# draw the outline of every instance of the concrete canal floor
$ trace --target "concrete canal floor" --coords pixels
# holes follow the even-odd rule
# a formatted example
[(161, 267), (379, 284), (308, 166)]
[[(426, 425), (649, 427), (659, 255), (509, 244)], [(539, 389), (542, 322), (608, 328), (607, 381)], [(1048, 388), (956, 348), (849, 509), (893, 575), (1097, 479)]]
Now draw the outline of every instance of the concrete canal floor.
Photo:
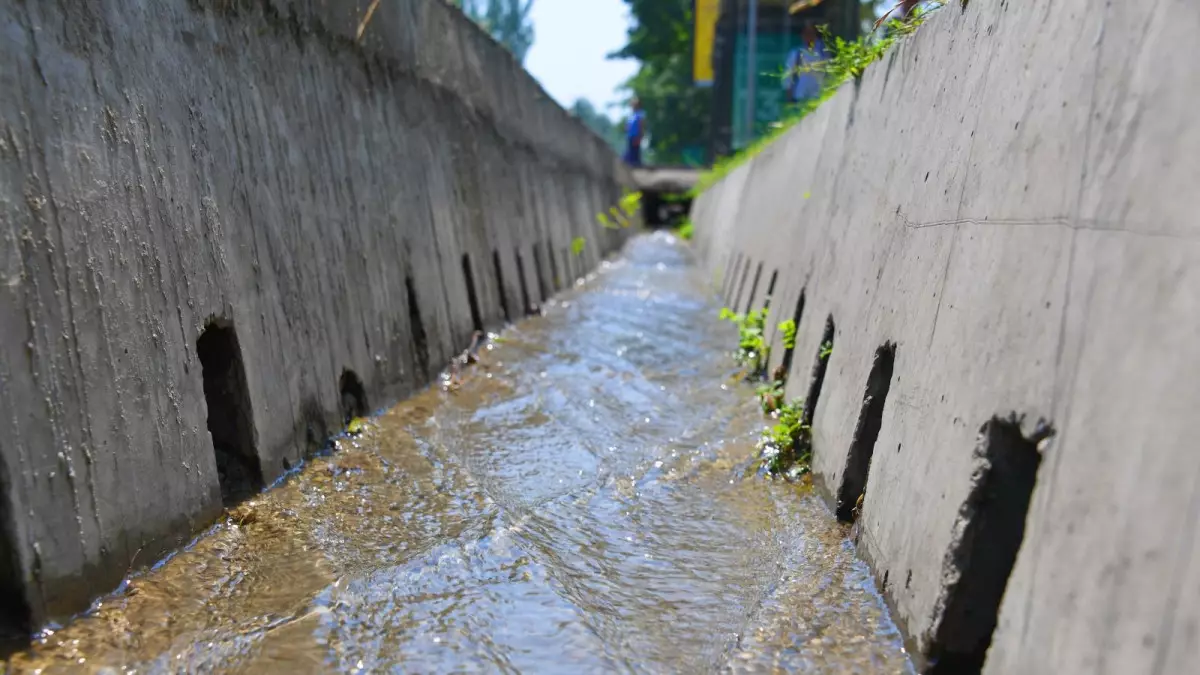
[(328, 455), (317, 457), (168, 559), (66, 626), (49, 629), (8, 663), (13, 672), (210, 672), (259, 673), (342, 672), (744, 672), (907, 673), (913, 670), (865, 564), (856, 559), (846, 531), (807, 488), (757, 476), (754, 445), (765, 422), (748, 385), (738, 382), (729, 353), (737, 340), (732, 326), (716, 322), (718, 307), (690, 262), (688, 248), (665, 233), (633, 239), (625, 253), (534, 317), (504, 331), (451, 386), (435, 386), (379, 415), (360, 436), (339, 438)]

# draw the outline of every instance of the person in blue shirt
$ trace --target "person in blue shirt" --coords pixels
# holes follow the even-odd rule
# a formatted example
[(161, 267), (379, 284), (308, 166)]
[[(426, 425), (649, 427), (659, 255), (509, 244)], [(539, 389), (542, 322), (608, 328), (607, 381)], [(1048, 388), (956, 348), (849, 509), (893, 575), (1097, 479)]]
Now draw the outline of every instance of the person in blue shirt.
[(628, 122), (626, 132), (626, 152), (623, 160), (629, 165), (636, 167), (641, 165), (641, 147), (645, 132), (645, 116), (639, 98), (634, 98), (631, 102), (632, 114)]
[(802, 45), (793, 50), (788, 56), (784, 83), (788, 102), (801, 104), (820, 96), (823, 82), (823, 74), (820, 69), (821, 63), (829, 58), (829, 54), (814, 24), (810, 22), (805, 26)]

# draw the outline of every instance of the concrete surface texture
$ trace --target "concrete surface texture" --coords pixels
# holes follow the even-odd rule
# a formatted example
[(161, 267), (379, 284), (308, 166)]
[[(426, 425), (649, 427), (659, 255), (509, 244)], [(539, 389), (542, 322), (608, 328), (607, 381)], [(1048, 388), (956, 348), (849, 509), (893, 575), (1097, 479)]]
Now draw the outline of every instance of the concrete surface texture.
[[(765, 282), (748, 298), (755, 269), (779, 273), (769, 325), (790, 317), (804, 297), (798, 342), (788, 381), (788, 396), (805, 396), (827, 321), (832, 321), (834, 346), (814, 416), (815, 481), (832, 500), (858, 465), (872, 407), (864, 398), (881, 347), (894, 342), (894, 371), (870, 446), (857, 539), (915, 649), (931, 661), (970, 633), (955, 621), (979, 622), (970, 629), (989, 634), (988, 616), (963, 617), (961, 607), (981, 616), (1000, 576), (1003, 598), (985, 667), (987, 673), (1191, 673), (1200, 654), (1200, 495), (1200, 466), (1194, 412), (1200, 404), (1200, 229), (1189, 189), (1200, 172), (1200, 126), (1196, 120), (1200, 73), (1194, 66), (1200, 6), (1184, 0), (1149, 5), (1081, 0), (976, 1), (948, 4), (908, 40), (765, 151), (701, 196), (695, 204), (696, 243), (717, 284), (739, 311), (764, 303)], [(1033, 494), (1001, 531), (988, 534), (987, 514), (1009, 519), (1028, 471)], [(785, 357), (776, 333), (771, 367)], [(1015, 552), (1011, 575), (996, 562)], [(1015, 533), (1019, 551), (1003, 550)]]
[[(268, 485), (341, 428), (345, 415), (376, 408), (427, 383), (482, 327), (494, 327), (597, 263), (623, 236), (597, 227), (594, 214), (616, 204), (631, 178), (601, 140), (559, 108), (501, 47), (445, 3), (413, 0), (382, 2), (358, 39), (368, 1), (234, 0), (110, 0), (83, 2), (0, 2), (0, 353), (0, 581), (4, 618), (24, 628), (79, 610), (132, 569), (152, 563), (212, 520), (222, 508), (222, 475)], [(208, 426), (206, 391), (225, 393), (229, 427), (215, 431), (232, 462), (219, 468)], [(575, 236), (589, 241), (579, 258), (567, 252)]]

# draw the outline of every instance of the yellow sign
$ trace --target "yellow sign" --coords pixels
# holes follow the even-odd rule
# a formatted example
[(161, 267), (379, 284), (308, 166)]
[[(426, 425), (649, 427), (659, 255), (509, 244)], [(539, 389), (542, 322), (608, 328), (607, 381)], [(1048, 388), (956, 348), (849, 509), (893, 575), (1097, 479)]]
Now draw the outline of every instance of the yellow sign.
[(719, 15), (720, 0), (694, 0), (694, 22), (693, 78), (696, 85), (708, 86), (713, 83), (714, 75), (712, 60), (715, 37), (716, 25)]

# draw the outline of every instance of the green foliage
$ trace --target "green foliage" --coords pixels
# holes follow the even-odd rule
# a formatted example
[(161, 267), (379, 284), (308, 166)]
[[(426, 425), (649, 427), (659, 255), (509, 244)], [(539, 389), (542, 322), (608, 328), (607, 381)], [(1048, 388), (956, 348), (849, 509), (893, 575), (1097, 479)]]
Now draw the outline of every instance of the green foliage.
[(694, 237), (694, 225), (690, 218), (688, 218), (676, 229), (676, 233), (682, 240), (689, 241)]
[(833, 348), (833, 343), (830, 341), (825, 341), (821, 346), (817, 357), (821, 360), (825, 360), (832, 354)]
[(370, 423), (369, 420), (359, 417), (355, 417), (347, 424), (346, 432), (348, 435), (355, 436), (362, 434), (366, 429)]
[(760, 378), (764, 374), (770, 351), (764, 339), (764, 328), (768, 312), (766, 308), (744, 314), (737, 314), (727, 308), (723, 308), (718, 316), (722, 320), (729, 321), (737, 326), (739, 331), (739, 342), (734, 357), (738, 364), (744, 368), (748, 379)]
[(596, 217), (599, 224), (606, 229), (628, 228), (634, 223), (630, 220), (638, 213), (640, 208), (641, 192), (626, 192), (617, 205), (609, 208), (607, 213), (599, 213)]
[(581, 98), (575, 101), (569, 110), (571, 114), (579, 119), (601, 137), (616, 153), (620, 154), (624, 152), (624, 135), (621, 125), (600, 111), (589, 101)]
[(612, 218), (612, 220), (619, 224), (620, 228), (628, 228), (633, 223), (619, 210), (617, 206), (614, 206), (609, 208), (609, 213)]
[(573, 255), (578, 256), (583, 252), (586, 244), (586, 239), (583, 237), (575, 237), (571, 243), (571, 251)]
[(769, 414), (779, 409), (783, 404), (785, 383), (780, 379), (774, 379), (759, 385), (756, 389), (756, 395), (759, 399), (761, 408), (765, 414)]
[(639, 212), (641, 207), (642, 193), (639, 191), (626, 191), (619, 203), (620, 207), (628, 217), (632, 218)]
[(477, 23), (498, 42), (510, 51), (519, 62), (523, 62), (534, 40), (534, 29), (530, 16), (533, 0), (450, 0), (453, 5), (460, 8), (465, 14)]
[(644, 150), (644, 160), (651, 164), (687, 164), (692, 157), (691, 151), (705, 143), (709, 135), (710, 120), (711, 88), (695, 86), (692, 79), (692, 47), (694, 27), (692, 2), (685, 0), (625, 0), (631, 19), (626, 46), (609, 57), (616, 59), (634, 59), (640, 62), (639, 70), (620, 87), (631, 98), (640, 98), (645, 113), (649, 147)]
[[(867, 67), (884, 56), (901, 38), (912, 34), (925, 20), (929, 11), (919, 8), (903, 20), (894, 19), (888, 22), (882, 35), (868, 34), (850, 42), (840, 37), (831, 37), (826, 31), (824, 38), (831, 52), (831, 59), (807, 68), (803, 72), (816, 71), (824, 74), (823, 88), (819, 96), (793, 108), (766, 134), (739, 152), (729, 157), (719, 159), (710, 170), (701, 175), (692, 195), (699, 194), (757, 155), (797, 123), (834, 95), (841, 86), (849, 80), (861, 77)], [(941, 7), (941, 3), (934, 3), (933, 8)]]
[(763, 437), (759, 443), (764, 468), (772, 474), (796, 477), (806, 474), (810, 470), (812, 454), (811, 427), (803, 423), (804, 400), (795, 399), (779, 407), (775, 414), (776, 423), (764, 431)]
[(795, 321), (788, 319), (778, 324), (778, 329), (782, 334), (782, 343), (785, 348), (790, 350), (795, 348), (797, 327)]

